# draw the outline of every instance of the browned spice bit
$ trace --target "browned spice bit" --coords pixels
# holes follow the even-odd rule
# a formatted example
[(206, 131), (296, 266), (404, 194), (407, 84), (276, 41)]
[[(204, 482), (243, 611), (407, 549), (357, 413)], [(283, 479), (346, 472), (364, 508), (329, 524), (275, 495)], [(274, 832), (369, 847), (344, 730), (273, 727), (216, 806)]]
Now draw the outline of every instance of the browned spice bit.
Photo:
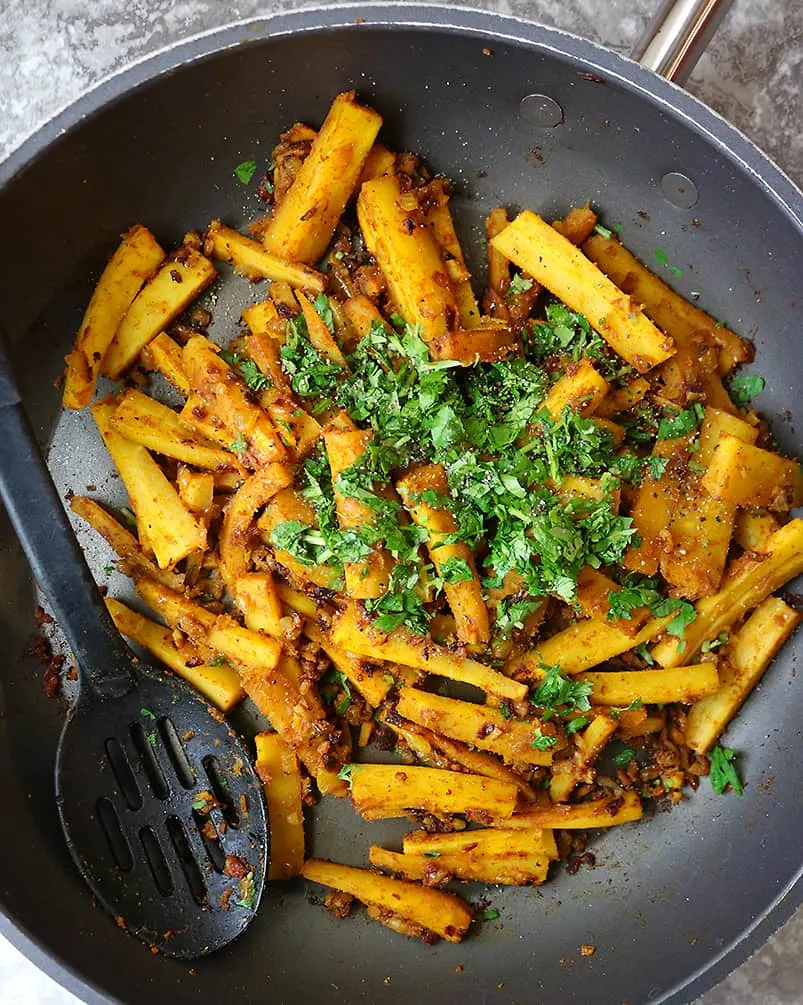
[(588, 72), (578, 72), (577, 75), (582, 79), (599, 84), (604, 84), (605, 82), (602, 78), (595, 74)]
[(329, 891), (324, 898), (324, 908), (335, 916), (341, 918), (346, 918), (350, 915), (354, 899), (352, 895), (337, 891)]
[(582, 944), (580, 947), (580, 954), (585, 957), (589, 957), (594, 955), (596, 951), (596, 947), (594, 945), (586, 944)]
[(224, 910), (229, 910), (231, 897), (234, 892), (234, 888), (228, 887), (220, 894), (220, 907)]
[(489, 47), (484, 47), (482, 50), (482, 54), (486, 56), (491, 56), (494, 54), (492, 49), (488, 48)]
[(235, 878), (240, 878), (246, 875), (250, 871), (250, 866), (241, 857), (228, 855), (225, 860), (223, 874)]
[(183, 278), (180, 272), (176, 269), (171, 269), (170, 274), (172, 280), (176, 283), (183, 283)]
[(462, 973), (464, 972), (464, 968), (461, 964), (457, 964), (455, 968), (455, 972), (458, 973)]

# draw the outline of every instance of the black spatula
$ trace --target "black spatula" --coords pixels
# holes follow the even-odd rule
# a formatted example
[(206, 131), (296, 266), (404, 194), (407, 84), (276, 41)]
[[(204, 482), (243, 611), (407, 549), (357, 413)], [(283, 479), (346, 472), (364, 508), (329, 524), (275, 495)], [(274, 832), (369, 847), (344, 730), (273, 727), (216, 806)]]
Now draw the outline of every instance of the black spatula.
[(79, 676), (79, 697), (66, 720), (57, 755), (55, 782), (58, 808), (68, 847), (83, 877), (120, 926), (167, 955), (191, 959), (221, 948), (242, 932), (254, 916), (262, 892), (268, 856), (268, 838), (262, 790), (241, 741), (199, 695), (179, 679), (136, 661), (117, 631), (89, 571), (28, 425), (4, 350), (0, 344), (0, 494), (35, 575), (73, 652)]

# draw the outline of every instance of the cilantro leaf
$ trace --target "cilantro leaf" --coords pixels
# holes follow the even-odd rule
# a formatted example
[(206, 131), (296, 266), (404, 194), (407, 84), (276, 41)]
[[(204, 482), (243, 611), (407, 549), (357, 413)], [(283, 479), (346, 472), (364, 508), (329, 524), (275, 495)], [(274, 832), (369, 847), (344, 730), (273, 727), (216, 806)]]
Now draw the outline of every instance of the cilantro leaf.
[(646, 577), (633, 573), (628, 573), (623, 579), (620, 589), (609, 594), (609, 610), (607, 616), (609, 620), (624, 619), (631, 620), (633, 610), (645, 606), (652, 607), (663, 600), (658, 588), (657, 580)]
[(704, 411), (700, 403), (695, 403), (692, 408), (681, 411), (662, 419), (659, 424), (657, 434), (657, 440), (672, 439), (686, 435), (696, 429), (702, 419)]
[(583, 716), (579, 717), (572, 718), (566, 725), (565, 728), (566, 733), (570, 735), (578, 732), (583, 729), (589, 724), (590, 720), (588, 717)]
[(440, 566), (440, 573), (445, 583), (452, 584), (474, 580), (474, 575), (467, 561), (456, 556), (451, 556)]
[(626, 747), (614, 756), (614, 762), (618, 768), (625, 768), (635, 756), (635, 751), (631, 748)]
[(743, 796), (743, 784), (739, 774), (736, 759), (737, 755), (732, 749), (716, 744), (710, 752), (710, 779), (712, 787), (717, 794), (724, 794), (730, 787), (739, 797)]
[(588, 699), (593, 689), (590, 683), (574, 680), (564, 675), (558, 664), (551, 666), (540, 666), (546, 672), (538, 687), (530, 697), (530, 702), (536, 706), (542, 708), (550, 715), (563, 706), (576, 709), (580, 711), (589, 711), (591, 706)]
[(248, 443), (243, 434), (240, 434), (230, 445), (229, 449), (240, 457), (248, 450)]
[(251, 181), (257, 169), (257, 162), (254, 160), (246, 160), (237, 165), (234, 169), (234, 173), (240, 182), (244, 185), (248, 185)]
[(517, 272), (512, 276), (510, 284), (506, 293), (506, 297), (511, 298), (519, 295), (530, 290), (533, 284), (532, 278), (526, 277), (521, 272)]
[(531, 743), (532, 750), (533, 749), (544, 751), (549, 749), (557, 745), (558, 741), (557, 737), (545, 735), (538, 729)]
[(312, 303), (315, 311), (324, 322), (330, 333), (334, 334), (335, 328), (334, 315), (329, 298), (325, 294), (321, 293), (314, 298)]
[(271, 386), (270, 378), (261, 372), (253, 360), (241, 357), (238, 353), (222, 350), (219, 354), (224, 361), (241, 376), (243, 380), (250, 389), (256, 392), (263, 391)]
[(729, 393), (735, 405), (740, 408), (746, 408), (755, 396), (763, 392), (766, 386), (765, 378), (757, 374), (738, 374), (731, 377), (728, 386)]

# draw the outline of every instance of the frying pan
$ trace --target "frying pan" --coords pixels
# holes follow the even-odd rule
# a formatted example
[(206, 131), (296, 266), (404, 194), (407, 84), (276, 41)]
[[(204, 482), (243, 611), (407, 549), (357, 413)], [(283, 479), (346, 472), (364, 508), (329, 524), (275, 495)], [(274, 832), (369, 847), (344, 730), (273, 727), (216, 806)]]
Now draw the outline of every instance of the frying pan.
[[(123, 502), (96, 435), (83, 415), (60, 415), (55, 380), (98, 272), (124, 227), (142, 220), (166, 243), (218, 216), (239, 227), (260, 211), (252, 196), (232, 176), (233, 167), (248, 157), (265, 158), (278, 132), (294, 120), (320, 122), (334, 93), (352, 86), (383, 113), (388, 144), (422, 152), (432, 166), (456, 179), (458, 226), (479, 278), (481, 217), (498, 202), (555, 216), (590, 197), (640, 258), (655, 263), (657, 247), (682, 274), (666, 276), (683, 294), (700, 291), (700, 305), (755, 340), (767, 388), (760, 402), (784, 451), (799, 451), (803, 200), (792, 184), (743, 137), (695, 99), (636, 64), (581, 39), (505, 17), (470, 11), (402, 5), (362, 5), (292, 13), (235, 25), (173, 47), (102, 84), (40, 131), (0, 167), (0, 313), (29, 412), (63, 493), (93, 486), (106, 501)], [(4, 796), (0, 896), (4, 931), (29, 957), (86, 1001), (405, 1002), (428, 998), (449, 1002), (686, 1002), (703, 992), (765, 940), (801, 901), (800, 699), (796, 693), (794, 644), (787, 646), (727, 738), (741, 753), (748, 786), (743, 799), (715, 796), (706, 783), (677, 810), (593, 838), (597, 868), (557, 876), (541, 889), (469, 890), (501, 913), (464, 944), (429, 947), (397, 937), (360, 916), (344, 922), (307, 903), (302, 885), (272, 886), (249, 933), (224, 952), (191, 967), (147, 954), (93, 905), (64, 848), (53, 799), (51, 766), (65, 708), (42, 694), (42, 666), (29, 652), (36, 593), (24, 560), (5, 521), (0, 529), (0, 622), (3, 632), (0, 756)], [(327, 800), (314, 812), (310, 853), (362, 865), (371, 841), (392, 845), (404, 828), (397, 822), (365, 824), (344, 801)], [(224, 336), (245, 304), (265, 294), (257, 287), (224, 283), (213, 299), (215, 333)], [(98, 579), (120, 594), (124, 580), (104, 573), (110, 554), (84, 536)], [(551, 101), (561, 109), (555, 126), (542, 121)], [(581, 943), (597, 947), (591, 958), (579, 955)]]

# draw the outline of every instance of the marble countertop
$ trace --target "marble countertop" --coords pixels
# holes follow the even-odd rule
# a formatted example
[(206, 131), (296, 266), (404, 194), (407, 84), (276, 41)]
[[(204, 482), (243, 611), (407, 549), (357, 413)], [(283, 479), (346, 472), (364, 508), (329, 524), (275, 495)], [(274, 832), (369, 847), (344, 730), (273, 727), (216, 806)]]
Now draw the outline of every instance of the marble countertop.
[[(0, 0), (0, 52), (0, 159), (48, 118), (101, 78), (171, 42), (236, 19), (303, 6), (290, 0), (243, 0), (224, 3), (216, 0), (39, 0)], [(765, 150), (798, 185), (803, 184), (803, 135), (799, 119), (803, 78), (803, 4), (798, 0), (737, 0), (688, 82), (688, 89), (726, 117)], [(803, 1002), (803, 913), (801, 909), (761, 950), (697, 1003), (701, 1005), (796, 1005)], [(471, 4), (541, 22), (602, 42), (619, 51), (629, 52), (657, 6), (657, 0), (476, 0)], [(67, 1005), (78, 1000), (36, 969), (0, 936), (0, 1000), (5, 1005)]]

